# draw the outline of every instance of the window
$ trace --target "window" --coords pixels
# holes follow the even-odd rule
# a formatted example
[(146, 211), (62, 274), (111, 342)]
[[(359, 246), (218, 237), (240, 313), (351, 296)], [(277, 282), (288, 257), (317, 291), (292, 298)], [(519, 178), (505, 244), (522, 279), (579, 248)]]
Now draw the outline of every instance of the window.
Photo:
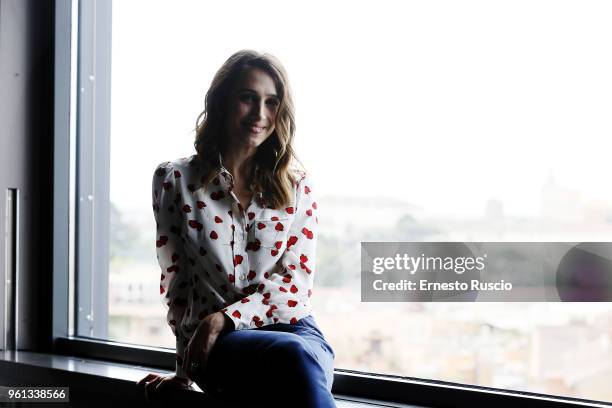
[(213, 74), (230, 53), (242, 48), (266, 49), (281, 58), (289, 73), (297, 104), (297, 152), (317, 184), (321, 214), (317, 277), (313, 302), (319, 324), (336, 352), (336, 368), (611, 402), (612, 391), (604, 379), (612, 375), (612, 303), (360, 303), (359, 244), (364, 241), (607, 241), (612, 231), (612, 200), (606, 177), (610, 172), (606, 136), (611, 131), (609, 120), (612, 60), (602, 51), (610, 48), (612, 6), (606, 3), (561, 3), (549, 1), (507, 4), (473, 1), (425, 3), (385, 2), (280, 3), (180, 1), (133, 1), (123, 2), (80, 2), (77, 171), (76, 331), (75, 335), (144, 345), (174, 347), (158, 291), (159, 268), (156, 262), (150, 182), (157, 163), (193, 154), (193, 129)]

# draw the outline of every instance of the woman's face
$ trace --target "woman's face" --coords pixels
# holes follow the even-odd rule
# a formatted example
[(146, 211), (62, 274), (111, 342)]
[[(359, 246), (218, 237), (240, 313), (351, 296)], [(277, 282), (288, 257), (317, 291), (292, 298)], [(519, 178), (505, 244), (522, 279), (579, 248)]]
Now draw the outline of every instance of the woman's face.
[(268, 138), (273, 132), (280, 102), (274, 81), (270, 75), (258, 68), (251, 68), (245, 71), (235, 86), (228, 99), (226, 122), (226, 129), (229, 145), (233, 147), (256, 148)]

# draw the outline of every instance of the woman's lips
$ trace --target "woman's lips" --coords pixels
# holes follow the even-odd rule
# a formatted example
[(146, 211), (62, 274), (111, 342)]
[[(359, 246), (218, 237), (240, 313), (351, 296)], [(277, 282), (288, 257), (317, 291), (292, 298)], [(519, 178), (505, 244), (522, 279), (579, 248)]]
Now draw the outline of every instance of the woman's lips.
[(265, 129), (265, 127), (258, 126), (252, 125), (246, 125), (247, 129), (252, 133), (262, 133)]

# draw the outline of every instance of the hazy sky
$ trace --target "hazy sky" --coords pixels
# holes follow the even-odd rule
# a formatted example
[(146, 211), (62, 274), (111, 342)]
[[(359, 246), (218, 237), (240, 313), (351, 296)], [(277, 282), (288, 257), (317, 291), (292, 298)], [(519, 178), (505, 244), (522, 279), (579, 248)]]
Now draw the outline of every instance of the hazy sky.
[(612, 3), (604, 1), (379, 1), (375, 2), (197, 1), (113, 1), (112, 130), (111, 199), (123, 207), (150, 209), (150, 182), (156, 163), (193, 154), (193, 129), (197, 115), (203, 108), (204, 95), (215, 71), (236, 49), (249, 48), (268, 51), (278, 56), (289, 72), (297, 107), (297, 151), (314, 178), (319, 194), (396, 197), (421, 206), (428, 212), (466, 216), (482, 213), (486, 200), (493, 197), (502, 201), (507, 214), (532, 215), (539, 211), (541, 187), (552, 171), (560, 185), (580, 191), (585, 200), (598, 198), (612, 205), (610, 145), (612, 126)]

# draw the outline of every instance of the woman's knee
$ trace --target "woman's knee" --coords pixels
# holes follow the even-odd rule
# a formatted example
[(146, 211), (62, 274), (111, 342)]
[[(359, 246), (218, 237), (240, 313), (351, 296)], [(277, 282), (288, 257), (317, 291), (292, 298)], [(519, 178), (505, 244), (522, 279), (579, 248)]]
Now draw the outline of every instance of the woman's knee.
[(307, 342), (295, 335), (281, 337), (272, 344), (269, 350), (270, 354), (270, 359), (278, 364), (280, 368), (303, 371), (305, 369), (318, 365), (317, 359)]

